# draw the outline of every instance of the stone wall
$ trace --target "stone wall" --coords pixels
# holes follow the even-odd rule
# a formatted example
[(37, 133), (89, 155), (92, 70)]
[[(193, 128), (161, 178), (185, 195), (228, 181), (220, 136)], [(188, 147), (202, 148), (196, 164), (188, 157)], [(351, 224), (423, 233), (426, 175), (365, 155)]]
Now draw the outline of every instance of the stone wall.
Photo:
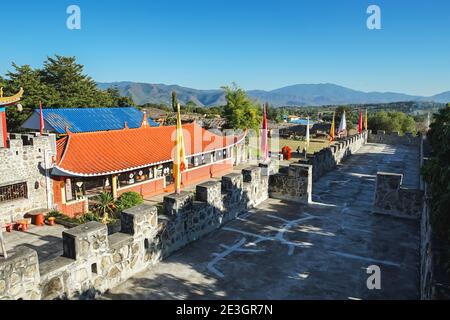
[[(431, 206), (432, 200), (428, 186), (424, 181), (420, 181), (424, 191), (424, 204), (422, 213), (420, 226), (421, 234), (420, 259), (420, 291), (421, 299), (426, 300), (444, 299), (449, 301), (450, 297), (450, 280), (447, 269), (448, 261), (448, 250), (447, 241), (442, 241), (433, 229), (431, 222)], [(432, 153), (431, 147), (426, 139), (422, 139), (420, 150), (421, 158), (420, 164), (425, 165)]]
[(10, 253), (8, 259), (0, 259), (0, 299), (52, 299), (86, 297), (92, 297), (96, 293), (101, 293), (116, 286), (135, 274), (153, 265), (171, 253), (213, 231), (242, 213), (266, 200), (268, 196), (268, 177), (260, 167), (250, 167), (239, 173), (232, 173), (222, 177), (221, 181), (211, 181), (197, 185), (195, 193), (183, 192), (178, 195), (173, 194), (164, 198), (164, 212), (158, 214), (157, 207), (144, 204), (124, 211), (121, 216), (121, 232), (108, 235), (107, 226), (97, 222), (90, 222), (63, 232), (63, 256), (38, 264), (36, 251), (25, 247), (19, 247)]
[(259, 167), (250, 167), (239, 173), (233, 173), (223, 176), (220, 181), (210, 181), (197, 185), (195, 193), (184, 192), (164, 197), (164, 210), (165, 214), (160, 216), (162, 221), (161, 225), (160, 242), (162, 246), (162, 253), (164, 257), (220, 227), (225, 223), (236, 218), (240, 214), (258, 205), (268, 198), (268, 184), (269, 176), (264, 174), (263, 170)]
[(386, 134), (386, 132), (382, 130), (378, 130), (376, 134), (370, 130), (368, 136), (368, 142), (372, 143), (376, 143), (396, 145), (419, 146), (422, 140), (421, 135), (415, 136), (411, 133), (407, 133), (406, 132), (404, 136), (400, 136), (398, 132), (394, 132), (392, 133)]
[(23, 218), (24, 214), (35, 209), (48, 208), (47, 195), (47, 187), (52, 191), (51, 179), (47, 180), (45, 175), (46, 171), (45, 164), (52, 161), (52, 156), (56, 156), (56, 140), (53, 134), (42, 136), (35, 134), (10, 134), (9, 148), (0, 148), (0, 187), (23, 182), (26, 182), (28, 191), (27, 198), (3, 202), (0, 202), (0, 223), (10, 222), (18, 219)]
[(291, 164), (286, 172), (281, 172), (270, 176), (269, 187), (269, 196), (272, 198), (307, 204), (312, 202), (312, 172), (313, 168), (311, 165), (297, 164)]
[[(420, 256), (421, 260), (420, 269), (420, 291), (421, 299), (426, 300), (437, 300), (439, 299), (450, 300), (450, 280), (447, 269), (448, 261), (448, 249), (447, 242), (442, 240), (434, 231), (430, 220), (431, 214), (431, 203), (432, 199), (427, 195), (421, 218), (421, 237)], [(426, 192), (428, 194), (427, 186), (425, 186)]]
[(321, 177), (327, 173), (335, 169), (336, 165), (342, 162), (349, 156), (357, 152), (367, 141), (368, 132), (364, 131), (363, 133), (352, 136), (336, 141), (332, 146), (323, 149), (309, 156), (305, 159), (299, 160), (299, 163), (303, 164), (312, 165), (312, 177), (313, 181), (317, 181)]
[(378, 172), (377, 174), (375, 194), (374, 205), (373, 211), (376, 213), (385, 214), (399, 217), (415, 219), (419, 219), (422, 213), (423, 207), (423, 191), (416, 189), (409, 189), (402, 186), (403, 175), (401, 174)]

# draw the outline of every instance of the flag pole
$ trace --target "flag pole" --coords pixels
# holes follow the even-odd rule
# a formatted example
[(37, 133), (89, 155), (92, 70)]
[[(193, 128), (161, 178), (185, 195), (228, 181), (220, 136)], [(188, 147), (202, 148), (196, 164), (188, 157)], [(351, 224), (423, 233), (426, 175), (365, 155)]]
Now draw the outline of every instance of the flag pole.
[(332, 125), (331, 123), (330, 134), (330, 144), (334, 141), (335, 135), (335, 112), (333, 112)]
[(180, 104), (178, 102), (177, 107), (177, 114), (176, 135), (176, 139), (175, 152), (173, 164), (173, 170), (175, 181), (175, 193), (180, 194), (181, 192), (181, 188), (182, 172), (188, 167), (186, 160), (184, 140), (183, 134), (183, 130), (181, 120)]
[(307, 122), (306, 135), (306, 153), (307, 153), (309, 148), (310, 142), (310, 119), (308, 114), (307, 118)]
[(41, 137), (43, 135), (44, 127), (43, 109), (42, 105), (42, 101), (41, 100), (39, 101), (40, 107), (40, 133)]

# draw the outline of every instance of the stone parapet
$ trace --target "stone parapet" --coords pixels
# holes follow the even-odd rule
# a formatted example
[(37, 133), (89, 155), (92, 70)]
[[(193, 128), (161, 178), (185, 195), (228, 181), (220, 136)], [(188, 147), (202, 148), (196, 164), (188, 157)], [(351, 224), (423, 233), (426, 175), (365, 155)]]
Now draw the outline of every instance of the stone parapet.
[(327, 173), (335, 169), (337, 165), (356, 152), (367, 142), (368, 132), (364, 131), (363, 133), (341, 139), (337, 141), (329, 147), (316, 152), (312, 155), (307, 155), (309, 156), (305, 159), (298, 160), (302, 164), (312, 165), (312, 176), (313, 181), (317, 181), (321, 177)]
[(368, 142), (373, 143), (377, 143), (393, 145), (420, 146), (421, 140), (422, 138), (420, 134), (416, 136), (411, 133), (407, 132), (402, 136), (397, 132), (387, 133), (382, 130), (378, 130), (376, 134), (369, 130), (368, 138)]
[(374, 209), (372, 210), (376, 213), (385, 214), (394, 216), (415, 219), (419, 219), (422, 213), (423, 207), (423, 191), (418, 189), (409, 189), (402, 186), (403, 175), (399, 174), (382, 172), (378, 172), (377, 175), (374, 204)]
[[(9, 253), (8, 259), (0, 259), (0, 299), (39, 299), (94, 298), (97, 293), (102, 293), (116, 286), (130, 277), (155, 264), (175, 251), (215, 230), (266, 199), (268, 194), (268, 177), (261, 174), (261, 169), (256, 166), (243, 170), (243, 174), (233, 173), (223, 177), (221, 181), (208, 181), (197, 186), (196, 192), (185, 192), (164, 197), (164, 211), (158, 215), (157, 207), (145, 204), (123, 211), (121, 215), (121, 232), (108, 235), (107, 226), (97, 222), (90, 222), (63, 232), (63, 256), (39, 264), (36, 251), (26, 247), (20, 247)], [(243, 183), (245, 175), (247, 182)]]
[(311, 165), (301, 164), (291, 164), (288, 169), (288, 173), (280, 173), (270, 176), (269, 187), (269, 196), (272, 198), (307, 204), (311, 203), (312, 199), (312, 171), (313, 169)]

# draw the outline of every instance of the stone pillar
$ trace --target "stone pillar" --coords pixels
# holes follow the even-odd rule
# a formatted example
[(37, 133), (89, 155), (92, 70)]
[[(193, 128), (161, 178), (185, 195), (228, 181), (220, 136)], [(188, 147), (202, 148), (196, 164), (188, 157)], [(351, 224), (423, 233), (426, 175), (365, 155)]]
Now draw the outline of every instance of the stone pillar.
[(117, 183), (117, 175), (112, 175), (111, 180), (111, 186), (112, 194), (115, 200), (116, 199), (118, 198)]
[(144, 204), (123, 211), (121, 215), (121, 232), (132, 235), (135, 238), (139, 237), (152, 238), (156, 235), (156, 233), (158, 226), (158, 220), (157, 207), (145, 204)]
[(221, 203), (221, 189), (222, 185), (220, 181), (210, 181), (203, 183), (196, 186), (196, 200), (199, 201), (205, 202), (217, 208), (220, 207)]
[(403, 177), (402, 174), (389, 173), (383, 172), (378, 172), (377, 175), (375, 192), (374, 207), (376, 212), (384, 213), (390, 211), (396, 211), (399, 203), (399, 192)]
[(88, 259), (92, 257), (96, 257), (107, 252), (109, 248), (107, 226), (101, 223), (93, 221), (76, 227), (63, 232), (63, 245), (64, 257), (70, 258), (75, 260)]
[(250, 167), (242, 170), (243, 177), (243, 181), (247, 183), (250, 183), (258, 181), (261, 174), (261, 168), (257, 167)]
[(242, 192), (243, 184), (243, 178), (242, 174), (236, 173), (231, 173), (222, 177), (221, 187), (223, 192), (229, 192), (235, 190), (241, 190)]
[(164, 197), (163, 201), (165, 213), (168, 215), (176, 215), (181, 211), (189, 210), (192, 206), (193, 198), (193, 194), (189, 192), (183, 191), (179, 194), (175, 194), (175, 193)]
[(269, 196), (272, 198), (306, 204), (310, 203), (312, 200), (312, 165), (296, 164), (291, 164), (289, 167), (288, 173), (281, 173), (270, 176), (269, 185)]

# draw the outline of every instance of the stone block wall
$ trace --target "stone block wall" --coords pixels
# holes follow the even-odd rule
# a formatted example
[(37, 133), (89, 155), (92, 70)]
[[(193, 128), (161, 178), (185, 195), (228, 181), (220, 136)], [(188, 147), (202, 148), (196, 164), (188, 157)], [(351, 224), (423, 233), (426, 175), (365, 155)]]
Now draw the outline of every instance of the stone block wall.
[(21, 299), (28, 300), (39, 299), (40, 295), (39, 284), (40, 280), (38, 259), (37, 252), (27, 247), (22, 246), (17, 248), (9, 253), (9, 258), (5, 261), (0, 263), (0, 300), (5, 299)]
[(165, 215), (160, 217), (162, 221), (159, 243), (161, 244), (162, 255), (165, 257), (188, 244), (219, 228), (225, 223), (236, 218), (240, 214), (256, 206), (268, 198), (268, 184), (269, 176), (261, 173), (261, 167), (250, 167), (242, 170), (242, 173), (233, 173), (223, 176), (220, 181), (210, 181), (197, 185), (195, 193), (185, 192), (164, 197)]
[(327, 173), (335, 169), (337, 165), (343, 161), (349, 156), (358, 151), (367, 141), (368, 132), (364, 131), (363, 133), (348, 137), (335, 142), (332, 146), (323, 149), (317, 152), (305, 159), (299, 160), (299, 163), (313, 166), (312, 167), (312, 177), (313, 181), (317, 181), (321, 177)]
[(400, 136), (398, 132), (387, 133), (382, 130), (378, 130), (377, 133), (373, 133), (370, 129), (368, 136), (368, 142), (373, 143), (377, 143), (393, 145), (419, 146), (422, 140), (421, 135), (415, 136), (411, 133), (407, 133), (406, 132), (404, 136)]
[(423, 207), (424, 195), (422, 190), (414, 189), (409, 189), (402, 186), (403, 175), (401, 174), (378, 172), (377, 174), (375, 194), (374, 205), (374, 212), (377, 213), (413, 219), (419, 219), (422, 213)]
[(0, 223), (7, 223), (24, 217), (24, 213), (37, 209), (47, 208), (48, 206), (46, 189), (52, 190), (51, 179), (46, 180), (45, 171), (46, 155), (47, 157), (47, 162), (51, 162), (51, 157), (56, 155), (56, 140), (55, 135), (51, 134), (43, 136), (36, 134), (10, 134), (9, 148), (0, 148), (0, 187), (19, 183), (26, 182), (28, 192), (26, 198), (8, 201), (0, 202)]
[(121, 216), (121, 232), (108, 235), (107, 226), (97, 222), (90, 222), (63, 232), (63, 256), (39, 264), (36, 251), (25, 247), (20, 247), (10, 253), (8, 259), (0, 259), (0, 299), (58, 299), (82, 297), (90, 297), (95, 293), (101, 293), (116, 286), (135, 274), (153, 265), (171, 253), (213, 231), (242, 213), (264, 201), (268, 196), (268, 176), (261, 173), (261, 167), (250, 167), (239, 173), (232, 173), (223, 177), (221, 181), (210, 181), (198, 185), (195, 193), (183, 192), (178, 195), (173, 194), (164, 198), (164, 213), (158, 214), (157, 207), (144, 204), (124, 211)]
[[(428, 184), (421, 180), (424, 192), (424, 204), (421, 216), (420, 228), (421, 234), (420, 257), (420, 295), (422, 300), (450, 300), (450, 280), (447, 269), (448, 259), (448, 250), (447, 241), (443, 241), (435, 231), (431, 222), (431, 207), (432, 201)], [(421, 165), (424, 165), (428, 161), (432, 151), (426, 139), (424, 139), (420, 148), (421, 160)]]
[(269, 196), (272, 198), (307, 204), (311, 202), (312, 196), (312, 171), (313, 169), (311, 165), (297, 164), (291, 164), (288, 169), (288, 173), (278, 173), (270, 176), (269, 187)]

